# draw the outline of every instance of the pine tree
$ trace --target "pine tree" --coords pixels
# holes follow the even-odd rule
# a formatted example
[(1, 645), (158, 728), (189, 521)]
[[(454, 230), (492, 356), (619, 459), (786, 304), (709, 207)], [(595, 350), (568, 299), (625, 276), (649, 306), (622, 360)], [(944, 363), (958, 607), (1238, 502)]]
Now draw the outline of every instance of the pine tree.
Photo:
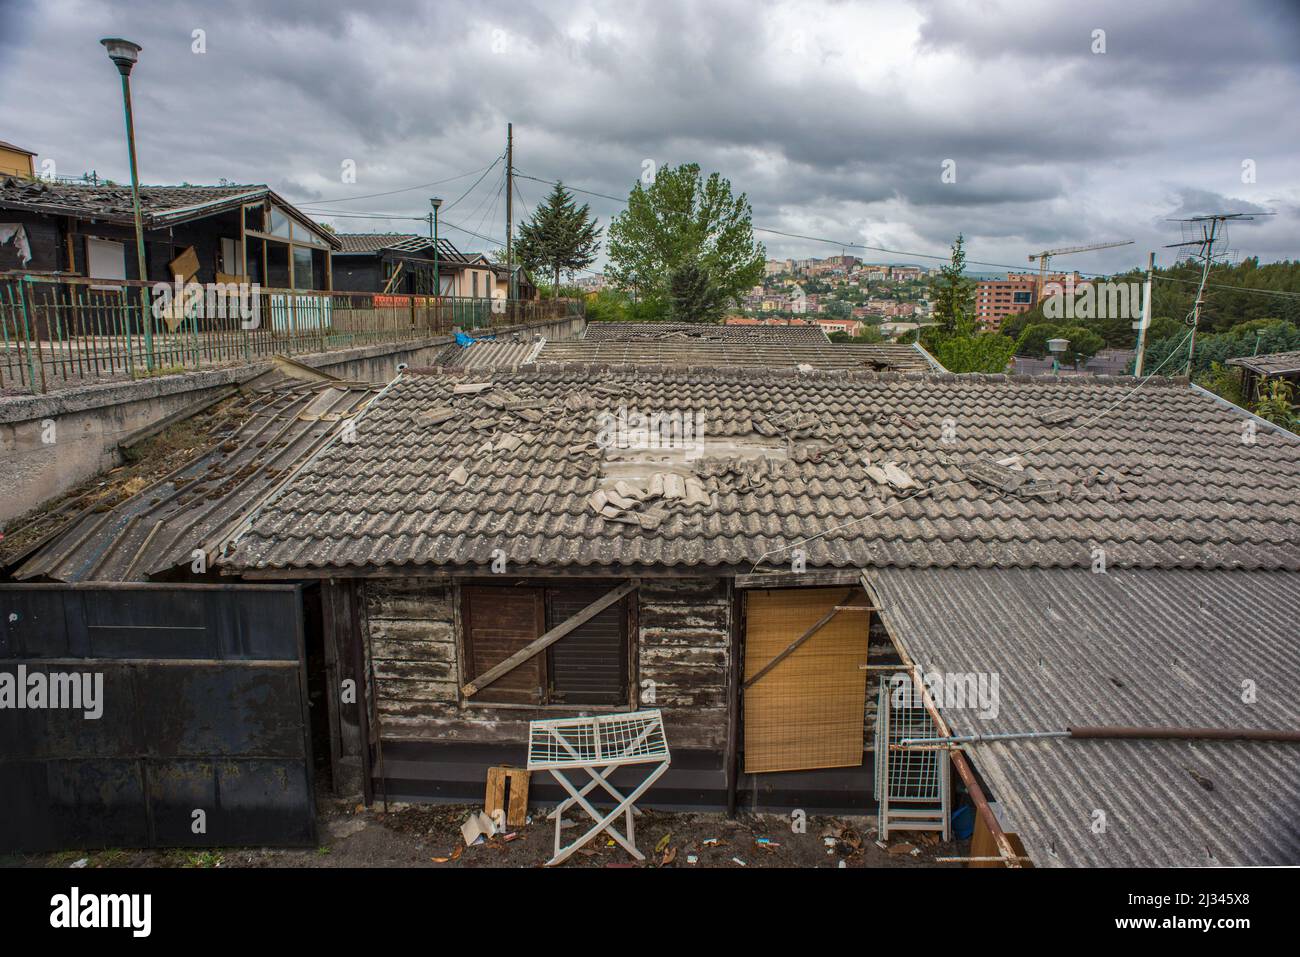
[(557, 183), (545, 201), (536, 208), (530, 220), (519, 225), (514, 249), (520, 262), (527, 269), (551, 274), (553, 295), (557, 295), (561, 273), (570, 273), (593, 263), (600, 248), (600, 229), (591, 215), (587, 204), (578, 207), (572, 195), (561, 183)]
[(952, 246), (950, 263), (940, 268), (940, 276), (932, 283), (930, 294), (934, 304), (934, 317), (943, 333), (952, 334), (960, 332), (968, 333), (972, 324), (973, 282), (964, 275), (965, 264), (964, 237), (960, 233)]

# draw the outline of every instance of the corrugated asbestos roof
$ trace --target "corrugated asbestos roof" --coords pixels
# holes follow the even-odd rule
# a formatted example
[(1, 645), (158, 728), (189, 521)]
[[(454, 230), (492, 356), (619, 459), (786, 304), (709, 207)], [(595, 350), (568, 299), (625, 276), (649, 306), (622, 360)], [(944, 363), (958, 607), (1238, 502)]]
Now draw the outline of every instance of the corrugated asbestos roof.
[(724, 338), (716, 340), (638, 339), (622, 340), (592, 339), (549, 342), (537, 357), (538, 364), (569, 363), (617, 366), (625, 365), (767, 368), (855, 369), (864, 370), (927, 371), (930, 367), (925, 354), (910, 344), (834, 344), (827, 342), (789, 342), (778, 339), (752, 339)]
[(736, 340), (827, 344), (829, 340), (824, 331), (816, 324), (739, 326), (726, 324), (649, 323), (591, 322), (586, 329), (582, 338), (591, 341), (624, 341), (641, 339), (689, 341), (693, 339)]
[(547, 340), (540, 336), (515, 335), (499, 338), (478, 338), (469, 346), (462, 346), (457, 343), (450, 344), (436, 356), (432, 365), (449, 369), (477, 370), (482, 369), (513, 369), (532, 362), (545, 345)]
[(312, 384), (280, 378), (248, 396), (252, 414), (236, 430), (173, 473), (102, 513), (93, 511), (76, 518), (14, 570), (15, 580), (96, 581), (142, 581), (192, 563), (192, 552), (200, 547), (214, 553), (238, 527), (238, 521), (334, 433), (342, 419), (353, 415), (375, 394), (375, 389), (341, 382)]
[[(1133, 379), (1015, 379), (1002, 376), (752, 370), (695, 371), (558, 366), (553, 369), (461, 375), (404, 375), (367, 411), (355, 444), (336, 445), (300, 472), (239, 541), (232, 560), (237, 567), (270, 568), (423, 564), (485, 566), (501, 548), (513, 566), (749, 566), (757, 562), (788, 568), (793, 547), (805, 549), (809, 567), (1089, 567), (1095, 545), (1107, 546), (1111, 567), (1230, 567), (1300, 569), (1300, 440), (1260, 429), (1254, 444), (1243, 443), (1242, 418), (1178, 381), (1150, 380), (1135, 394)], [(600, 446), (602, 418), (620, 410), (699, 415), (705, 432), (702, 455), (678, 470), (703, 485), (704, 502), (656, 498), (648, 488), (630, 504), (594, 502), (610, 457)], [(991, 464), (1018, 454), (1011, 467)]]
[[(1084, 569), (868, 570), (888, 630), (926, 672), (999, 674), (997, 717), (981, 718), (971, 709), (942, 709), (955, 733), (999, 733), (1100, 725), (1294, 729), (1300, 724), (1300, 576), (1295, 573), (1187, 570), (1112, 570), (1103, 575)], [(1048, 739), (974, 744), (968, 753), (1005, 812), (1004, 828), (1017, 833), (1038, 866), (1176, 866), (1300, 864), (1300, 745), (1235, 741), (1105, 740)], [(1255, 684), (1255, 701), (1243, 702), (1243, 684)], [(1094, 830), (1098, 810), (1104, 813), (1105, 830)]]
[(1227, 364), (1242, 367), (1262, 375), (1279, 375), (1300, 372), (1300, 351), (1290, 351), (1245, 357), (1235, 358), (1227, 360)]
[[(406, 233), (339, 233), (336, 238), (341, 242), (340, 255), (363, 254), (372, 254), (388, 249), (410, 252), (432, 251), (433, 241), (427, 237)], [(437, 243), (440, 259), (449, 264), (469, 262), (467, 258), (450, 241), (440, 238)]]

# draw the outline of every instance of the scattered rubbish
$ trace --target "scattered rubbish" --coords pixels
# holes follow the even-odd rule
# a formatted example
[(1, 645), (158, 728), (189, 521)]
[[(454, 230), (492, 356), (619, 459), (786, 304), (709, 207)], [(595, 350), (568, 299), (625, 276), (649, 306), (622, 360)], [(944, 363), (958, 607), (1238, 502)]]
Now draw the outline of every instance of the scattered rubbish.
[(732, 861), (743, 868), (747, 866), (746, 862), (739, 858), (733, 856)]
[(1018, 471), (1024, 471), (1024, 462), (1021, 454), (1016, 454), (997, 461), (996, 465)]
[(485, 812), (474, 812), (461, 827), (461, 832), (466, 845), (471, 846), (477, 843), (486, 836), (492, 836), (495, 832), (495, 827), (491, 818)]
[(657, 843), (655, 847), (655, 854), (662, 854), (666, 848), (667, 848), (671, 838), (671, 832), (664, 835)]
[(698, 857), (693, 854), (688, 854), (686, 859), (687, 863), (693, 865), (698, 862)]
[(710, 838), (702, 841), (701, 844), (703, 846), (719, 846), (722, 842), (717, 838)]
[(901, 843), (888, 847), (888, 853), (892, 856), (901, 856), (906, 854), (910, 854), (914, 851), (919, 851), (915, 846), (909, 843)]
[(671, 864), (675, 861), (677, 850), (675, 847), (669, 847), (663, 854), (660, 864), (660, 866), (666, 866)]
[(847, 862), (842, 859), (838, 863), (838, 868), (843, 869), (847, 869)]
[(770, 848), (781, 847), (780, 843), (771, 841), (769, 838), (763, 837), (761, 838), (756, 838), (755, 843), (760, 846)]
[(88, 858), (82, 858), (73, 862), (69, 867), (73, 869), (82, 869), (86, 867), (88, 863)]

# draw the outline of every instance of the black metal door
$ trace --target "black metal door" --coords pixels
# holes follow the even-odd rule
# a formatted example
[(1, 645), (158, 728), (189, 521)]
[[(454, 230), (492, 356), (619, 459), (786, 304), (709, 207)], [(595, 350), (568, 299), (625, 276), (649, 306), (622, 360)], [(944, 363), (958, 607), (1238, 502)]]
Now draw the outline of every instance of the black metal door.
[(316, 842), (301, 595), (295, 586), (119, 584), (94, 585), (0, 585), (0, 851), (103, 847), (282, 845), (305, 846)]

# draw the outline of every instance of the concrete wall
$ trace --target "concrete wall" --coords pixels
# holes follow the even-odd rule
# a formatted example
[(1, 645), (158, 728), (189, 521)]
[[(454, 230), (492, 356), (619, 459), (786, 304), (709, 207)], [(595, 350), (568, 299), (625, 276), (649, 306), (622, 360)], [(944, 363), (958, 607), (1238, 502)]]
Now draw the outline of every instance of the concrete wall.
[[(212, 397), (233, 384), (239, 384), (272, 369), (270, 361), (250, 365), (129, 382), (96, 384), (43, 395), (0, 398), (0, 525), (5, 525), (84, 481), (121, 463), (117, 444), (135, 432)], [(386, 382), (395, 377), (399, 363), (417, 367), (430, 364), (453, 337), (441, 336), (394, 345), (390, 344), (295, 357), (298, 361), (347, 380)], [(558, 340), (580, 336), (585, 320), (577, 317), (532, 324), (518, 329)]]

